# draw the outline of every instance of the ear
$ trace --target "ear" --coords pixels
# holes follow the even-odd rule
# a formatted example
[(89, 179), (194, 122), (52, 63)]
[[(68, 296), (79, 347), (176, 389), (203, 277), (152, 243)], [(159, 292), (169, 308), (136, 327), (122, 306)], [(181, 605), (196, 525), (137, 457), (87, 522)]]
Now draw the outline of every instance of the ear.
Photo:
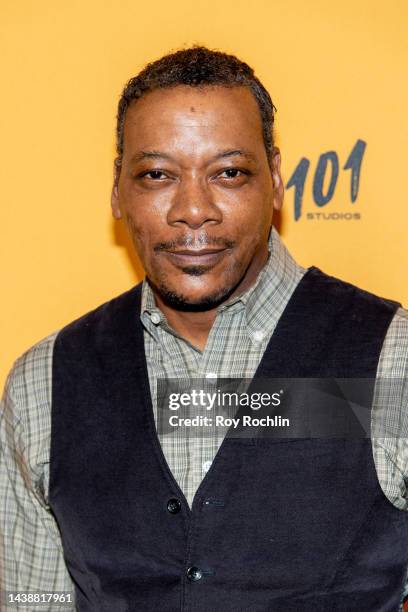
[(281, 158), (280, 151), (277, 147), (273, 147), (271, 155), (271, 160), (270, 164), (273, 183), (273, 206), (275, 210), (279, 210), (282, 208), (284, 196), (284, 190), (283, 181), (281, 175)]
[(114, 179), (111, 196), (111, 202), (112, 214), (114, 218), (119, 220), (122, 216), (120, 210), (119, 203), (118, 184), (120, 175), (121, 167), (121, 158), (117, 157), (114, 161)]

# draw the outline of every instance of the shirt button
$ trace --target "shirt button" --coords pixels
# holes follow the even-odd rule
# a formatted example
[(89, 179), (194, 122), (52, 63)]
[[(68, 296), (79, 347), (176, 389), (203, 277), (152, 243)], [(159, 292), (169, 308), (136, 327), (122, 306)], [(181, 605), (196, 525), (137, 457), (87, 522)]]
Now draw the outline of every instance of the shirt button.
[(214, 385), (217, 381), (217, 374), (213, 372), (209, 372), (207, 373), (206, 373), (205, 377), (210, 383), (214, 383)]
[(191, 566), (193, 567), (188, 568), (187, 572), (187, 576), (190, 581), (195, 582), (200, 580), (203, 576), (203, 574), (199, 567)]
[(263, 340), (265, 336), (265, 334), (263, 331), (259, 330), (255, 331), (253, 336), (255, 341), (258, 342), (264, 341)]
[(206, 461), (202, 464), (202, 469), (204, 473), (207, 473), (210, 468), (212, 464), (212, 461), (208, 461), (210, 460)]
[(177, 514), (181, 509), (181, 503), (179, 499), (175, 498), (172, 498), (168, 500), (167, 505), (167, 510), (172, 514)]
[(151, 322), (152, 320), (153, 324), (158, 325), (160, 322), (161, 318), (158, 312), (153, 312), (151, 316)]

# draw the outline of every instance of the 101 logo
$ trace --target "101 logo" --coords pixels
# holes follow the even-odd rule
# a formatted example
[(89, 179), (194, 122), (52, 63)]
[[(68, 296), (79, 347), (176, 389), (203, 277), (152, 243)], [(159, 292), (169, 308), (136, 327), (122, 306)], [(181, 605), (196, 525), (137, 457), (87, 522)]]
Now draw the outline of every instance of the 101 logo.
[[(314, 203), (319, 207), (323, 207), (327, 205), (333, 197), (338, 180), (340, 164), (338, 154), (334, 151), (330, 151), (321, 154), (314, 172), (312, 194)], [(352, 204), (357, 200), (359, 189), (362, 162), (367, 143), (358, 138), (341, 170), (350, 171), (350, 200)], [(295, 221), (299, 220), (302, 214), (302, 207), (305, 184), (310, 166), (310, 161), (307, 157), (302, 157), (291, 176), (286, 186), (287, 189), (294, 188), (294, 217)], [(325, 189), (324, 188), (327, 173), (329, 173), (327, 185)]]

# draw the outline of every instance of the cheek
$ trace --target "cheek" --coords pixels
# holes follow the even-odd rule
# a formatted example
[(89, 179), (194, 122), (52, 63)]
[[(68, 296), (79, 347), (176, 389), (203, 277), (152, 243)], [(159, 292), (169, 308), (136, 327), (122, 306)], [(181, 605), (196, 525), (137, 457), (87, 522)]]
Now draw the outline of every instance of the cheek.
[(130, 235), (137, 252), (141, 259), (144, 260), (149, 252), (150, 238), (151, 234), (148, 230), (144, 219), (142, 223), (137, 223), (132, 215), (126, 212), (126, 222), (128, 229)]
[(142, 228), (136, 223), (131, 215), (127, 212), (126, 213), (126, 223), (133, 238), (137, 240), (142, 240), (143, 233)]
[(240, 235), (244, 241), (253, 242), (253, 239), (262, 237), (269, 232), (269, 228), (272, 220), (273, 207), (271, 202), (265, 200), (261, 201), (255, 197), (250, 197), (229, 208), (224, 217), (225, 220), (229, 219), (234, 228), (236, 234)]
[(119, 195), (125, 215), (126, 222), (134, 238), (141, 242), (149, 242), (149, 237), (154, 240), (157, 235), (166, 224), (166, 211), (169, 199), (165, 194), (157, 192), (147, 193), (145, 191), (138, 189), (134, 183), (128, 180), (123, 180), (123, 184), (119, 184)]

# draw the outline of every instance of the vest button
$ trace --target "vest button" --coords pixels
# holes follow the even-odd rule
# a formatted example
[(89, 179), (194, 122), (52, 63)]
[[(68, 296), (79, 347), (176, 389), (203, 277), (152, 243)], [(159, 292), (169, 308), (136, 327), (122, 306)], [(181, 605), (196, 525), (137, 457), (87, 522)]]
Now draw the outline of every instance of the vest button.
[(203, 573), (202, 572), (198, 567), (193, 566), (187, 569), (187, 576), (189, 580), (194, 582), (198, 581), (203, 577)]
[(175, 514), (178, 513), (181, 509), (181, 503), (179, 499), (175, 498), (172, 498), (168, 500), (167, 505), (167, 509), (171, 514)]

